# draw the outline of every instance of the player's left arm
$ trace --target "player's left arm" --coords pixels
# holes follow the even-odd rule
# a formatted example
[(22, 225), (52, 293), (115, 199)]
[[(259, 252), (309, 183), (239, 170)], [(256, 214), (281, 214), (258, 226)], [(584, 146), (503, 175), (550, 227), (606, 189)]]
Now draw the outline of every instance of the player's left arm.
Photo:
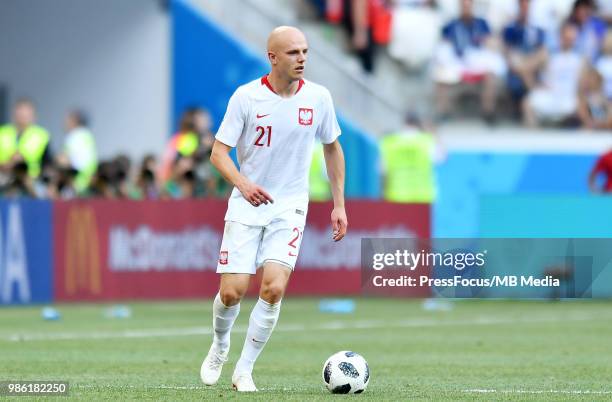
[(334, 142), (323, 145), (325, 161), (333, 198), (334, 206), (331, 215), (331, 220), (333, 232), (333, 241), (340, 241), (346, 234), (348, 223), (345, 208), (344, 192), (345, 174), (345, 163), (343, 150), (337, 138)]

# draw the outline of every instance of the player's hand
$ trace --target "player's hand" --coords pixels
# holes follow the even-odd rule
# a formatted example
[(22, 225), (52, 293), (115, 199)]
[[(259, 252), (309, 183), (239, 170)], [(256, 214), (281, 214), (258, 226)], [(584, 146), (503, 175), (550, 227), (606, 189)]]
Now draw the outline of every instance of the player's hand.
[(245, 183), (237, 187), (245, 199), (252, 205), (256, 207), (262, 204), (274, 203), (272, 197), (261, 187), (251, 182), (245, 181)]
[(332, 239), (336, 242), (341, 240), (345, 236), (347, 229), (348, 223), (346, 213), (344, 207), (336, 207), (332, 210), (331, 217), (332, 228), (333, 230)]

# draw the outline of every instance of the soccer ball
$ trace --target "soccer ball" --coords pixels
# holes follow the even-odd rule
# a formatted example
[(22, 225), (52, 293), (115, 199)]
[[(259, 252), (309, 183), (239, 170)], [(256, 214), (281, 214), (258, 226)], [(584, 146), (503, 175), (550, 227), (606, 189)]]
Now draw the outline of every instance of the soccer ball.
[(370, 377), (368, 364), (362, 356), (352, 351), (341, 351), (331, 356), (324, 364), (322, 375), (327, 389), (333, 393), (343, 394), (352, 393), (362, 393), (366, 389)]

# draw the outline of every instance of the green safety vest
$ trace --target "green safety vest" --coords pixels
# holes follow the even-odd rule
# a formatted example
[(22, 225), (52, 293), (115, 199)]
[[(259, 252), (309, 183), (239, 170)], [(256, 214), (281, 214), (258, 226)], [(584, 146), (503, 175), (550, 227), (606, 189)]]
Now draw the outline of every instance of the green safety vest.
[(96, 172), (98, 166), (95, 140), (92, 133), (87, 128), (81, 127), (73, 135), (72, 140), (64, 145), (64, 152), (69, 155), (73, 152), (81, 152), (87, 149), (87, 154), (91, 156), (85, 165), (81, 167), (75, 179), (74, 186), (76, 190), (80, 193), (84, 192), (89, 185), (93, 176)]
[(184, 133), (178, 135), (176, 139), (176, 148), (177, 152), (186, 157), (190, 156), (197, 150), (199, 143), (199, 136), (195, 133), (190, 132)]
[(323, 146), (321, 143), (317, 142), (313, 151), (313, 156), (309, 173), (309, 198), (313, 201), (326, 201), (332, 199), (331, 191), (329, 181), (327, 174), (323, 150)]
[(7, 163), (19, 151), (28, 167), (28, 172), (31, 177), (36, 177), (40, 174), (42, 158), (50, 139), (49, 133), (42, 127), (35, 125), (28, 126), (18, 139), (17, 136), (17, 128), (13, 125), (5, 125), (0, 127), (0, 163)]
[(384, 198), (389, 201), (398, 202), (431, 203), (435, 198), (435, 184), (432, 155), (435, 144), (431, 135), (427, 133), (418, 133), (411, 135), (398, 133), (388, 135), (383, 138), (380, 145), (382, 158), (386, 168), (386, 184), (384, 190)]

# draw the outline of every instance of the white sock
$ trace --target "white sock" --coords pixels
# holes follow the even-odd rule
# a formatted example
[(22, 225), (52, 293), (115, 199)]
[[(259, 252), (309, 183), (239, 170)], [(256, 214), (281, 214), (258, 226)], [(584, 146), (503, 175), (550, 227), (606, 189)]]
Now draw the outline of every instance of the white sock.
[(230, 331), (240, 311), (240, 304), (228, 307), (223, 304), (219, 294), (217, 294), (213, 303), (213, 323), (214, 335), (213, 342), (222, 353), (225, 353), (228, 349), (230, 345)]
[(271, 304), (260, 298), (251, 313), (246, 337), (241, 356), (236, 365), (235, 371), (239, 373), (252, 373), (253, 367), (256, 360), (260, 354), (271, 335), (279, 316), (281, 303)]

